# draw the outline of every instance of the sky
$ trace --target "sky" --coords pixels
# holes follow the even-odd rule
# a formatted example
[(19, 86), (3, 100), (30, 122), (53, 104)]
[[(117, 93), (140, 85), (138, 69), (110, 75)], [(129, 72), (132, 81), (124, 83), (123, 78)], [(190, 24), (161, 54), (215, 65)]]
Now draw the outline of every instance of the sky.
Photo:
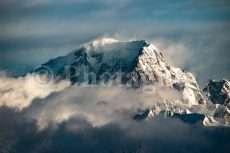
[(225, 78), (230, 80), (230, 73), (229, 69), (230, 65), (230, 37), (230, 1), (226, 0), (162, 0), (160, 1), (154, 0), (57, 0), (9, 0), (5, 1), (0, 1), (0, 27), (1, 31), (0, 38), (0, 69), (5, 71), (11, 75), (20, 75), (26, 73), (34, 67), (43, 63), (52, 58), (66, 54), (71, 51), (92, 40), (102, 37), (112, 37), (120, 40), (141, 39), (152, 43), (160, 49), (169, 63), (177, 67), (180, 67), (195, 74), (199, 83), (203, 85), (208, 78), (220, 79)]

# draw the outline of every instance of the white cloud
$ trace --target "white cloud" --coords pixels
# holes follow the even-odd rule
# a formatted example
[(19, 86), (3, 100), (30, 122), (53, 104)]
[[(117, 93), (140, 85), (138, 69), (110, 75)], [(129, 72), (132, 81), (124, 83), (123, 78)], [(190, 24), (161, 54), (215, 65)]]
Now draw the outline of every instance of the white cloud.
[[(123, 87), (113, 87), (115, 86), (107, 87), (98, 86), (94, 87), (88, 87), (74, 86), (58, 93), (52, 94), (44, 99), (39, 99), (34, 101), (29, 108), (25, 110), (27, 118), (30, 120), (35, 120), (39, 130), (43, 130), (49, 127), (57, 128), (59, 124), (60, 124), (72, 118), (80, 118), (88, 122), (94, 127), (100, 127), (112, 123), (118, 123), (122, 126), (127, 126), (131, 120), (129, 119), (139, 111), (137, 110), (145, 110), (152, 107), (161, 105), (162, 109), (167, 109), (171, 106), (167, 103), (161, 99), (165, 98), (173, 100), (181, 99), (181, 94), (178, 92), (171, 89), (163, 89), (160, 87), (154, 86), (154, 92), (147, 92), (143, 89), (146, 87), (139, 89), (131, 89)], [(179, 103), (177, 105), (183, 108), (187, 108), (187, 104)]]
[[(1, 73), (0, 78), (0, 107), (5, 106), (18, 109), (20, 110), (24, 108), (29, 106), (32, 101), (36, 98), (44, 98), (48, 95), (53, 92), (59, 91), (69, 86), (69, 82), (65, 81), (56, 84), (50, 80), (49, 80), (45, 78), (36, 78), (39, 76), (35, 75), (29, 74), (24, 77), (14, 78), (10, 78)], [(36, 79), (44, 79), (42, 80), (46, 82), (40, 82)]]
[(122, 126), (130, 120), (130, 118), (140, 110), (144, 110), (160, 104), (167, 109), (163, 99), (167, 99), (172, 100), (181, 99), (181, 93), (180, 93), (169, 88), (167, 89), (160, 86), (144, 86), (143, 88), (133, 89), (129, 87), (113, 86), (108, 87), (98, 86), (89, 87), (76, 85), (69, 87), (70, 83), (67, 81), (63, 81), (56, 83), (48, 78), (39, 75), (29, 74), (24, 77), (14, 78), (9, 78), (1, 72), (0, 79), (0, 108), (4, 106), (15, 109), (24, 113), (28, 121), (36, 121), (36, 124), (39, 130), (43, 130), (51, 126), (51, 127), (56, 128), (60, 124), (72, 118), (81, 118), (89, 123), (94, 127), (98, 127), (115, 122), (119, 122)]

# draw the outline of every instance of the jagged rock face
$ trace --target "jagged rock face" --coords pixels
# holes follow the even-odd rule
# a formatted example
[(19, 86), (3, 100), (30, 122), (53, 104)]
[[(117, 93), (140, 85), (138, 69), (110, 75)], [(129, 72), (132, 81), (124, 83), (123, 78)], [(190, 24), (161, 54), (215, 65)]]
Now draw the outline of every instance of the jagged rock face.
[(139, 74), (143, 82), (149, 81), (162, 83), (162, 84), (171, 86), (174, 83), (186, 83), (186, 85), (188, 85), (192, 88), (197, 89), (198, 87), (195, 78), (191, 73), (185, 72), (178, 68), (174, 68), (169, 65), (164, 59), (162, 54), (155, 46), (151, 44), (147, 44), (143, 49), (138, 58), (138, 62), (136, 67), (135, 69)]
[(224, 105), (226, 106), (229, 106), (230, 104), (230, 84), (227, 80), (215, 81), (211, 79), (210, 79), (203, 90), (205, 92), (206, 92), (207, 97), (213, 102), (211, 103)]
[(215, 123), (219, 123), (216, 125), (229, 126), (230, 124), (230, 112), (229, 108), (223, 105), (217, 104), (215, 105), (216, 109), (215, 107), (214, 112), (212, 117), (212, 121), (214, 121)]
[[(179, 119), (186, 123), (192, 124), (196, 124), (203, 125), (203, 121), (205, 120), (205, 116), (204, 114), (190, 113), (177, 113), (170, 111), (163, 111), (163, 110), (158, 108), (157, 111), (155, 107), (155, 109), (149, 110), (149, 109), (141, 113), (136, 114), (133, 118), (133, 119), (138, 121), (142, 120), (146, 120), (146, 119), (154, 117), (160, 116), (164, 115), (162, 116), (166, 117)], [(209, 122), (205, 125), (210, 125), (210, 122)]]

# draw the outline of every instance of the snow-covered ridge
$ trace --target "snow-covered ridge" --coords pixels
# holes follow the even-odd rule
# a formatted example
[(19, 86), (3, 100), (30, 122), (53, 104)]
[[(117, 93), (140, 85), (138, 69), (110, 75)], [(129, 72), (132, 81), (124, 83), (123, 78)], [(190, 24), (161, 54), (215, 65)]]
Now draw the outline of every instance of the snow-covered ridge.
[[(69, 67), (70, 76), (74, 77), (69, 78), (71, 82), (75, 84), (88, 83), (98, 83), (107, 80), (113, 80), (119, 77), (121, 78), (120, 83), (123, 84), (129, 84), (134, 87), (138, 87), (146, 84), (153, 83), (157, 83), (169, 87), (174, 88), (177, 86), (183, 87), (179, 89), (183, 94), (183, 100), (189, 105), (204, 104), (204, 100), (201, 94), (197, 83), (195, 77), (191, 73), (185, 72), (179, 68), (175, 68), (169, 65), (165, 60), (162, 54), (154, 45), (147, 42), (143, 40), (129, 41), (125, 42), (109, 38), (110, 39), (103, 39), (95, 40), (86, 44), (78, 50), (72, 52), (65, 56), (56, 58), (49, 61), (43, 65), (49, 67), (54, 73), (57, 78), (66, 79), (67, 74), (66, 67)], [(104, 75), (105, 73), (110, 75), (109, 77)], [(122, 75), (118, 76), (118, 73)], [(92, 77), (94, 79), (92, 82)]]
[[(154, 104), (152, 108), (148, 108), (148, 117), (155, 116), (160, 113), (165, 112), (184, 114), (191, 114), (192, 118), (198, 113), (205, 114), (205, 119), (203, 116), (198, 119), (204, 118), (204, 125), (213, 125), (225, 121), (216, 121), (215, 114), (218, 116), (228, 116), (229, 114), (228, 108), (216, 107), (212, 105), (210, 110), (206, 108), (207, 102), (203, 96), (195, 77), (192, 73), (183, 71), (179, 68), (175, 68), (166, 62), (161, 52), (153, 45), (143, 40), (129, 41), (121, 41), (109, 38), (105, 38), (101, 39), (95, 40), (84, 45), (80, 48), (64, 56), (53, 59), (41, 65), (51, 69), (57, 80), (69, 79), (74, 84), (95, 84), (100, 85), (101, 82), (113, 82), (113, 85), (121, 84), (139, 88), (149, 84), (156, 84), (162, 86), (163, 88), (175, 90), (180, 93), (181, 97), (175, 100), (166, 98), (159, 102), (160, 103), (161, 106)], [(166, 106), (161, 105), (163, 101)], [(174, 115), (182, 117), (180, 115)], [(189, 119), (189, 116), (185, 117)], [(116, 79), (120, 78), (120, 80)]]

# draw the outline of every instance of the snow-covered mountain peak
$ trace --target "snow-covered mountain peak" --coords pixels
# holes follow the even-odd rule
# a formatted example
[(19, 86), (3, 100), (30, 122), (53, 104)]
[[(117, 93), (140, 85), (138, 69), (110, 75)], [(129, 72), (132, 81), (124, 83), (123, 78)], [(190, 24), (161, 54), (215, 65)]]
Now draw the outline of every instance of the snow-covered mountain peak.
[(185, 72), (179, 68), (175, 68), (169, 65), (165, 60), (161, 52), (152, 44), (148, 43), (144, 40), (128, 41), (125, 42), (112, 39), (100, 39), (91, 42), (65, 56), (53, 59), (44, 64), (52, 70), (56, 78), (63, 79), (69, 79), (73, 84), (77, 83), (78, 84), (84, 83), (95, 84), (106, 81), (113, 81), (116, 85), (118, 80), (120, 84), (128, 84), (134, 87), (139, 87), (146, 84), (160, 84), (178, 90), (183, 93), (183, 98), (188, 105), (203, 104), (204, 100), (201, 94), (195, 78), (191, 73)]
[[(176, 83), (179, 84), (184, 84), (185, 86), (199, 91), (199, 88), (196, 81), (194, 76), (190, 73), (184, 71), (178, 68), (175, 68), (169, 65), (165, 60), (161, 52), (152, 44), (150, 44), (143, 40), (131, 41), (124, 42), (113, 39), (107, 38), (105, 39), (99, 39), (91, 42), (85, 45), (81, 48), (65, 56), (56, 58), (51, 60), (44, 64), (52, 69), (55, 75), (61, 76), (61, 78), (65, 77), (64, 75), (66, 66), (73, 67), (79, 69), (83, 69), (84, 67), (84, 72), (90, 73), (92, 72), (96, 74), (97, 82), (105, 78), (101, 77), (105, 72), (111, 74), (109, 75), (114, 75), (118, 72), (123, 73), (122, 79), (122, 83), (130, 82), (132, 85), (137, 84), (139, 85), (144, 83), (152, 83), (156, 82), (164, 85), (171, 86)], [(74, 79), (74, 83), (77, 82), (82, 82), (78, 79)]]
[[(128, 85), (128, 87), (142, 88), (146, 85), (156, 85), (156, 89), (159, 86), (164, 89), (176, 91), (179, 94), (176, 100), (172, 98), (162, 97), (162, 101), (159, 101), (159, 105), (153, 103), (153, 108), (147, 108), (147, 110), (144, 114), (144, 116), (151, 117), (155, 116), (163, 112), (177, 113), (182, 114), (182, 116), (178, 115), (173, 115), (182, 117), (183, 119), (183, 114), (193, 114), (190, 116), (199, 120), (204, 120), (204, 125), (215, 125), (216, 122), (227, 125), (229, 121), (224, 118), (230, 118), (229, 109), (224, 105), (228, 103), (229, 105), (229, 95), (230, 83), (226, 80), (219, 82), (209, 81), (209, 82), (206, 88), (208, 92), (208, 97), (212, 99), (216, 99), (219, 101), (213, 103), (221, 104), (221, 106), (207, 103), (203, 97), (194, 75), (190, 72), (186, 72), (179, 68), (175, 68), (166, 62), (161, 52), (153, 45), (143, 40), (129, 41), (123, 41), (107, 38), (95, 40), (86, 44), (79, 49), (73, 51), (66, 55), (52, 59), (41, 65), (52, 70), (55, 79), (59, 80), (68, 79), (74, 84), (78, 84), (99, 85), (113, 82), (113, 85)], [(206, 114), (197, 117), (196, 113)], [(185, 117), (190, 119), (189, 115)], [(164, 108), (161, 104), (165, 104)], [(139, 116), (142, 118), (143, 115)]]

